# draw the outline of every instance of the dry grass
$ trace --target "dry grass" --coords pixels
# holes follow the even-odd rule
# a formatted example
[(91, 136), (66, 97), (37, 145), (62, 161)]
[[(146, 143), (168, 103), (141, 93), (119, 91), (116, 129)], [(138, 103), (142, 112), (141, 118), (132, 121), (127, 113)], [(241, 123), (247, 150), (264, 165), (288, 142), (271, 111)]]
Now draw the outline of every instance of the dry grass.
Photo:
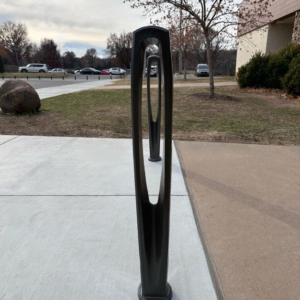
[[(174, 88), (174, 104), (173, 137), (179, 140), (191, 140), (248, 143), (287, 145), (300, 145), (300, 104), (295, 103), (291, 106), (288, 101), (277, 95), (253, 94), (234, 87), (216, 88), (218, 96), (213, 100), (209, 99), (206, 88)], [(42, 108), (39, 114), (11, 115), (0, 114), (0, 134), (32, 135), (71, 136), (102, 137), (110, 137), (131, 138), (130, 90), (91, 90), (42, 100)], [(147, 121), (146, 90), (144, 90), (142, 108), (144, 137), (147, 138)], [(155, 99), (156, 88), (152, 92), (152, 98)]]
[[(195, 77), (195, 78), (184, 80), (185, 79), (180, 79), (174, 78), (174, 84), (189, 83), (209, 83), (209, 78), (207, 77)], [(218, 77), (214, 78), (214, 81), (217, 82), (221, 82), (236, 81), (234, 77), (230, 77), (228, 76), (226, 77)], [(128, 77), (114, 82), (113, 84), (116, 85), (130, 85), (131, 83), (130, 78)], [(151, 83), (155, 84), (158, 81), (157, 78), (153, 77), (151, 79)], [(145, 77), (143, 80), (143, 84), (147, 84), (147, 81)]]
[(54, 78), (62, 78), (63, 75), (66, 78), (75, 76), (73, 75), (75, 74), (64, 73), (66, 74), (60, 73), (21, 73), (17, 72), (15, 73), (6, 73), (0, 74), (0, 76), (1, 80), (4, 76), (5, 79), (14, 79), (15, 77), (18, 79), (23, 78), (27, 78), (27, 76), (30, 78), (38, 78), (40, 75), (40, 78), (51, 78), (51, 76)]

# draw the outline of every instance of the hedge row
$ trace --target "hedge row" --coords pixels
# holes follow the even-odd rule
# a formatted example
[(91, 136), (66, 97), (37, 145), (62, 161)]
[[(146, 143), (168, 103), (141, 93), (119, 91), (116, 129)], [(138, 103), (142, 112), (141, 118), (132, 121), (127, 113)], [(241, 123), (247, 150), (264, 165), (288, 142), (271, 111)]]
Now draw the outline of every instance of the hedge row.
[(255, 54), (248, 63), (239, 68), (238, 75), (238, 80), (239, 86), (243, 88), (247, 87), (285, 89), (288, 94), (296, 96), (300, 96), (300, 44), (289, 44), (278, 52), (273, 54), (263, 55), (260, 53)]

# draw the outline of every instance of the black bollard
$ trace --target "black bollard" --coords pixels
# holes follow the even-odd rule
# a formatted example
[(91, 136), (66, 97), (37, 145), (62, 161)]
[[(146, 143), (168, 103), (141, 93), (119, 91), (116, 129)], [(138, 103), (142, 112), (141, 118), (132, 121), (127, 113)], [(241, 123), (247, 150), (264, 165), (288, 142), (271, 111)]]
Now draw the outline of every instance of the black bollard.
[(52, 81), (52, 77), (51, 75), (51, 79)]
[[(160, 57), (158, 56), (154, 55), (148, 57), (147, 64), (147, 93), (148, 115), (149, 139), (149, 146), (150, 154), (149, 161), (154, 161), (152, 162), (160, 161), (161, 157), (159, 156), (160, 152), (160, 139), (161, 117), (161, 72)], [(155, 121), (153, 120), (151, 100), (150, 82), (151, 70), (151, 66), (153, 62), (156, 62), (158, 67), (157, 71), (158, 73), (158, 104), (157, 117)]]
[(98, 76), (98, 80), (100, 80), (100, 76)]
[(16, 79), (16, 76), (14, 76), (14, 79)]
[(75, 81), (76, 80), (76, 76), (74, 76)]
[(40, 76), (38, 76), (38, 77), (40, 81)]
[(64, 76), (62, 76), (62, 80), (64, 80)]
[(4, 76), (2, 76), (2, 80), (4, 80)]
[(88, 76), (86, 76), (86, 80), (88, 80)]
[[(133, 38), (131, 76), (131, 99), (133, 142), (134, 167), (138, 232), (141, 278), (141, 283), (138, 289), (138, 296), (140, 300), (148, 300), (152, 299), (161, 300), (170, 300), (172, 297), (172, 291), (171, 286), (167, 283), (168, 265), (169, 231), (170, 209), (171, 181), (172, 149), (172, 118), (173, 96), (173, 82), (172, 67), (169, 32), (165, 29), (155, 26), (147, 26), (134, 31)], [(146, 180), (143, 154), (142, 133), (142, 90), (144, 57), (146, 47), (151, 44), (156, 44), (159, 48), (159, 53), (161, 64), (161, 75), (164, 80), (164, 136), (165, 140), (164, 144), (162, 169), (160, 189), (157, 204), (154, 205), (150, 203)]]
[(27, 75), (27, 81), (29, 79)]

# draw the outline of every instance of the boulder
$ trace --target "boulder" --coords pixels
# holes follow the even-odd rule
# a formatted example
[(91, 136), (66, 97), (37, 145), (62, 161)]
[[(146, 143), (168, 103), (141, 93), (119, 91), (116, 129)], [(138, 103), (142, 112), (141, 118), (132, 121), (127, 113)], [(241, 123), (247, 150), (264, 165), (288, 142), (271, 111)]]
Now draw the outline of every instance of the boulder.
[(41, 106), (41, 102), (39, 97), (37, 93), (33, 87), (27, 83), (21, 80), (8, 80), (0, 87), (0, 107), (4, 113), (20, 113), (34, 111), (38, 111)]

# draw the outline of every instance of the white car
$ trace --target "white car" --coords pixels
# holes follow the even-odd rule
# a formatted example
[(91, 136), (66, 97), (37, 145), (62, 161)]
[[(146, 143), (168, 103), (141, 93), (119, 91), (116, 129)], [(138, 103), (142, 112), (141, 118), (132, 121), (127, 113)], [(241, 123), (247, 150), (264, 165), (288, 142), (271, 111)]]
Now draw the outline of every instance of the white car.
[(64, 69), (58, 68), (57, 68), (50, 70), (49, 73), (67, 73)]
[(73, 73), (76, 75), (80, 75), (80, 73), (81, 75), (80, 70), (77, 70)]
[(113, 67), (115, 68), (110, 68), (109, 71), (110, 75), (125, 75), (126, 73), (127, 72), (123, 69), (118, 67)]
[(24, 73), (37, 73), (35, 72), (43, 73), (48, 72), (48, 68), (46, 64), (33, 63), (31, 64), (26, 65), (28, 66), (23, 66), (19, 67), (19, 72)]
[[(150, 75), (150, 77), (157, 77), (157, 66), (151, 66)], [(145, 76), (147, 76), (147, 67), (145, 70)]]

